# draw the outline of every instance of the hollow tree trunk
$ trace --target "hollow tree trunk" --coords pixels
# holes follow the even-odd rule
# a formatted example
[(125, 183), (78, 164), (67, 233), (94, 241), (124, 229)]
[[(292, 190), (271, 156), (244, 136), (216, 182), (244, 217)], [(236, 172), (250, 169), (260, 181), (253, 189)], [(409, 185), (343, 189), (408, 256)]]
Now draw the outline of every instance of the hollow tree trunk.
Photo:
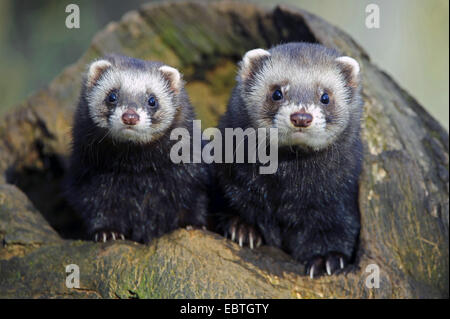
[[(253, 5), (228, 2), (204, 4), (188, 3), (148, 5), (126, 14), (120, 22), (112, 22), (95, 36), (90, 47), (77, 63), (67, 68), (44, 89), (35, 94), (0, 121), (0, 196), (0, 297), (265, 297), (269, 298), (362, 297), (406, 298), (411, 297), (448, 297), (448, 240), (449, 216), (448, 133), (409, 95), (388, 76), (372, 64), (367, 54), (348, 35), (309, 13), (283, 6), (268, 11)], [(144, 59), (162, 60), (184, 71), (188, 91), (204, 128), (216, 124), (218, 117), (224, 110), (235, 77), (235, 64), (246, 50), (258, 47), (268, 48), (272, 45), (289, 41), (319, 42), (358, 59), (362, 66), (364, 106), (363, 136), (365, 152), (359, 199), (362, 223), (358, 254), (358, 264), (351, 273), (312, 280), (302, 275), (304, 268), (276, 248), (262, 247), (254, 251), (243, 249), (216, 234), (197, 230), (178, 230), (157, 240), (148, 246), (125, 241), (102, 244), (79, 240), (79, 222), (62, 197), (60, 184), (65, 171), (70, 142), (70, 124), (80, 89), (81, 73), (90, 60), (109, 52), (116, 52)], [(68, 289), (65, 285), (66, 276), (65, 267), (68, 263), (80, 266), (81, 280), (79, 289)], [(379, 289), (366, 287), (366, 267), (373, 263), (379, 267), (381, 279)]]

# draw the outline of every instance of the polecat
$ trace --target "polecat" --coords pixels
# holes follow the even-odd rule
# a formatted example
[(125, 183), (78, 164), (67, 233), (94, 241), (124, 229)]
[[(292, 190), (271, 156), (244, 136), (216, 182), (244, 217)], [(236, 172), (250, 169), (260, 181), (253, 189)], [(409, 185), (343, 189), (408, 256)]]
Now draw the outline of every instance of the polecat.
[(70, 160), (67, 195), (70, 203), (84, 220), (89, 236), (98, 241), (125, 239), (146, 243), (154, 238), (183, 225), (204, 226), (207, 209), (206, 183), (208, 174), (203, 164), (174, 164), (169, 157), (171, 147), (174, 142), (170, 140), (171, 129), (182, 127), (191, 132), (194, 113), (184, 88), (183, 80), (178, 70), (158, 62), (151, 62), (118, 55), (109, 55), (90, 64), (84, 82), (75, 116), (73, 130), (73, 148)]
[(341, 55), (336, 51), (317, 44), (289, 43), (273, 47), (269, 50), (255, 49), (246, 53), (240, 65), (236, 86), (233, 91), (225, 114), (220, 121), (220, 129), (231, 128), (278, 128), (278, 169), (273, 175), (261, 175), (258, 170), (259, 164), (217, 164), (217, 178), (230, 209), (226, 212), (222, 211), (218, 224), (219, 229), (239, 243), (255, 246), (261, 242), (261, 237), (266, 244), (282, 248), (297, 260), (306, 264), (307, 273), (312, 277), (326, 273), (330, 275), (352, 261), (359, 234), (360, 224), (357, 196), (358, 192), (358, 178), (361, 169), (362, 149), (360, 138), (360, 122), (362, 111), (362, 101), (360, 94), (359, 64), (355, 59)]

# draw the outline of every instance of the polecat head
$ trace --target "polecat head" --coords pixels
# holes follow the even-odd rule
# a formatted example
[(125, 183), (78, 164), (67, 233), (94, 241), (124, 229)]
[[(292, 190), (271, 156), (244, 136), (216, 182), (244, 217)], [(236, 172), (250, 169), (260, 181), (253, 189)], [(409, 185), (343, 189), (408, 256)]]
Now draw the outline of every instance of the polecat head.
[(277, 46), (268, 51), (261, 49), (252, 50), (246, 53), (240, 65), (238, 80), (240, 87), (240, 93), (252, 123), (253, 127), (273, 127), (278, 128), (279, 136), (279, 145), (296, 145), (316, 150), (324, 149), (335, 141), (354, 118), (359, 118), (351, 114), (360, 114), (360, 103), (355, 103), (359, 98), (359, 63), (352, 58), (339, 55), (336, 51), (317, 44), (297, 43), (290, 43)]
[(158, 62), (152, 62), (116, 55), (111, 55), (95, 61), (89, 65), (85, 82), (86, 98), (90, 117), (97, 126), (107, 130), (112, 139), (125, 142), (148, 143), (160, 137), (172, 124), (176, 116), (178, 107), (177, 96), (184, 85), (180, 73), (175, 69)]

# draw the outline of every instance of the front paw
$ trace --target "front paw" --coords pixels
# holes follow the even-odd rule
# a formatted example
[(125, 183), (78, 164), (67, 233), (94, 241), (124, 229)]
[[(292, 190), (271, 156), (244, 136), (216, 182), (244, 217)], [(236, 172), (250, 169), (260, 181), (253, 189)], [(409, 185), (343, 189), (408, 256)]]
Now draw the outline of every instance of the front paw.
[(306, 267), (307, 273), (311, 278), (318, 277), (326, 273), (329, 275), (335, 274), (336, 272), (340, 271), (346, 267), (348, 259), (344, 254), (337, 252), (331, 252), (323, 256), (315, 256), (308, 260)]
[(98, 231), (94, 233), (94, 241), (99, 242), (104, 242), (112, 240), (114, 241), (117, 240), (125, 240), (125, 236), (121, 233), (115, 231), (111, 231), (106, 230), (102, 231)]
[(234, 217), (225, 233), (225, 237), (228, 238), (230, 235), (231, 240), (238, 243), (242, 247), (247, 244), (251, 249), (258, 247), (262, 244), (262, 238), (259, 233), (253, 225), (249, 225), (244, 222), (238, 217)]

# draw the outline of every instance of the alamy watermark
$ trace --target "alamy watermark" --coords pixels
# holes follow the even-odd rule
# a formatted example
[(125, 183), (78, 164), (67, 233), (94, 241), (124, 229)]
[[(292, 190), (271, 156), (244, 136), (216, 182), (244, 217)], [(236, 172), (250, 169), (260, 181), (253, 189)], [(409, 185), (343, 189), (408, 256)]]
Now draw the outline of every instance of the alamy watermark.
[(78, 5), (74, 4), (70, 4), (66, 6), (65, 11), (66, 13), (70, 13), (66, 16), (65, 24), (68, 29), (79, 29), (80, 27), (80, 10)]
[(380, 288), (380, 269), (378, 265), (376, 264), (370, 264), (365, 268), (365, 272), (370, 274), (366, 277), (365, 283), (366, 287), (370, 289), (376, 288)]
[[(259, 174), (274, 174), (278, 168), (278, 128), (248, 128), (244, 130), (241, 128), (224, 128), (224, 137), (218, 128), (206, 128), (202, 134), (200, 120), (193, 120), (192, 136), (188, 129), (184, 128), (176, 128), (171, 131), (170, 139), (179, 141), (172, 146), (170, 153), (170, 157), (173, 163), (205, 163), (209, 164), (214, 163), (260, 163)], [(205, 145), (201, 144), (205, 141)]]
[(68, 264), (65, 269), (67, 274), (66, 281), (66, 287), (70, 289), (71, 288), (80, 288), (80, 270), (78, 265), (74, 264)]
[(380, 27), (380, 9), (378, 5), (376, 4), (371, 3), (366, 6), (365, 11), (367, 15), (366, 14), (365, 24), (368, 29), (379, 29)]

